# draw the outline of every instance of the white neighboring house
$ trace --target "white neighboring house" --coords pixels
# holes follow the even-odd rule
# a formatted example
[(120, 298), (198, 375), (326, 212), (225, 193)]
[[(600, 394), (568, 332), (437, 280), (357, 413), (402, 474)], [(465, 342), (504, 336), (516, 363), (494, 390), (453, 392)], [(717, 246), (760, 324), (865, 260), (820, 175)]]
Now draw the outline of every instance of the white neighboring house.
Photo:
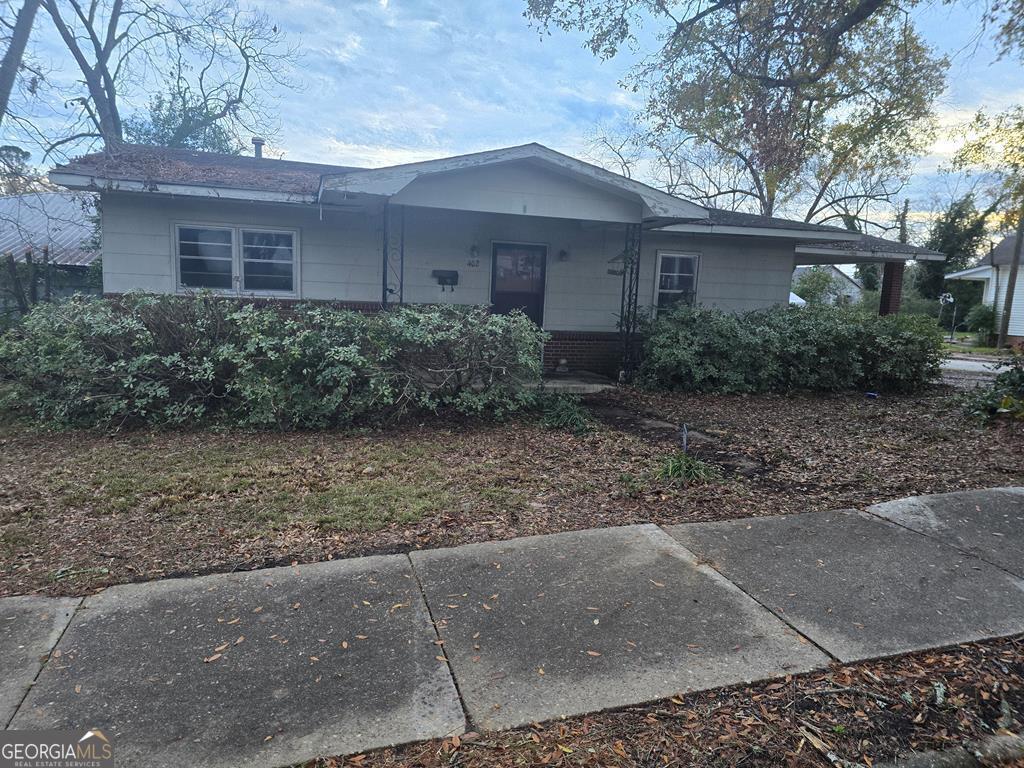
[[(981, 262), (978, 266), (946, 275), (945, 280), (967, 280), (983, 282), (982, 302), (995, 307), (998, 328), (1005, 304), (1008, 277), (1013, 256), (1016, 240), (1015, 236), (1008, 236), (1001, 241)], [(1008, 330), (1008, 344), (1024, 344), (1024, 268), (1019, 273), (1015, 288)]]
[[(855, 279), (844, 272), (833, 264), (823, 264), (816, 267), (826, 270), (832, 278), (836, 288), (835, 293), (827, 299), (826, 304), (849, 304), (858, 303), (863, 297), (863, 286)], [(815, 268), (810, 266), (797, 266), (793, 274), (793, 287), (796, 287), (800, 277), (809, 270)]]
[(283, 300), (320, 300), (369, 311), (404, 303), (488, 304), (498, 313), (520, 308), (552, 336), (544, 354), (547, 368), (565, 358), (570, 368), (615, 373), (625, 341), (619, 319), (652, 313), (682, 300), (736, 312), (787, 303), (795, 264), (878, 262), (886, 264), (883, 312), (897, 310), (904, 263), (910, 260), (943, 258), (940, 254), (831, 227), (707, 208), (541, 146), (531, 144), (385, 168), (367, 169), (264, 158), (260, 139), (253, 157), (129, 145), (81, 157), (51, 171), (50, 180), (71, 189), (96, 191), (101, 195), (104, 293), (135, 291), (173, 293), (207, 289), (235, 297), (271, 297)]

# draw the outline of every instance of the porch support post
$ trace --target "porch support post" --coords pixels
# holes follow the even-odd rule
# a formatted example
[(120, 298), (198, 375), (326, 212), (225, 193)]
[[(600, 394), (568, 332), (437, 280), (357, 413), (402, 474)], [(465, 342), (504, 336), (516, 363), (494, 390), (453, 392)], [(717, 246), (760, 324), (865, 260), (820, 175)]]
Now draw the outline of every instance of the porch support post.
[(898, 313), (900, 309), (904, 271), (904, 261), (888, 261), (884, 262), (879, 310), (879, 315), (888, 315)]
[(404, 302), (405, 234), (405, 206), (398, 206), (397, 210), (393, 210), (389, 202), (384, 205), (382, 216), (382, 286), (381, 304), (385, 307), (396, 301), (399, 305)]
[(625, 245), (623, 255), (622, 295), (619, 326), (622, 349), (622, 371), (626, 381), (631, 379), (638, 365), (639, 352), (636, 335), (639, 321), (639, 280), (642, 224), (626, 224)]

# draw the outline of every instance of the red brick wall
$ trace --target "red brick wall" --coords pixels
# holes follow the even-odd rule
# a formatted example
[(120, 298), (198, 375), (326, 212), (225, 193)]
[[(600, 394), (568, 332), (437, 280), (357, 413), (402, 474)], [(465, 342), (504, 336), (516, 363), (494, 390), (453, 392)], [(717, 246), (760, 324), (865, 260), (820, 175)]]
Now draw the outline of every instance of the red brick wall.
[(544, 371), (553, 371), (561, 359), (566, 359), (569, 371), (587, 371), (615, 378), (621, 368), (622, 346), (618, 333), (550, 331), (551, 339), (546, 343), (544, 351)]
[(904, 262), (885, 262), (883, 268), (879, 314), (884, 315), (895, 314), (899, 312), (901, 303), (904, 271)]

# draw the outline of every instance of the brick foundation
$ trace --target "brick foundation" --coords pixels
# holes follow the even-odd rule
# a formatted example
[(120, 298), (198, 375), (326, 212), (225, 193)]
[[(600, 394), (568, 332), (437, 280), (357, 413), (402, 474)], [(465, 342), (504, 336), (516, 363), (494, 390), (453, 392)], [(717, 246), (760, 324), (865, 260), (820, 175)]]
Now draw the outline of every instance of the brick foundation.
[(564, 358), (570, 371), (587, 371), (611, 377), (617, 377), (622, 362), (622, 343), (618, 333), (550, 331), (551, 339), (546, 343), (544, 351), (544, 371), (553, 371)]

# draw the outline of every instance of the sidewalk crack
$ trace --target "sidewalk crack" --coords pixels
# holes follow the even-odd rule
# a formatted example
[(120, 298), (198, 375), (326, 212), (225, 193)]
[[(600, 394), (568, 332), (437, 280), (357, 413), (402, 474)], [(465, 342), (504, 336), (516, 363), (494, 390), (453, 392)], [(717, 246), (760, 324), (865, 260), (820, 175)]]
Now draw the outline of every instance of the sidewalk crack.
[(453, 685), (463, 714), (465, 725), (465, 732), (471, 730), (473, 725), (471, 717), (464, 699), (458, 678), (453, 667), (444, 642), (440, 635), (431, 605), (422, 582), (419, 576), (414, 563), (410, 555), (406, 553), (406, 557), (409, 562), (410, 568), (419, 590), (423, 603), (426, 608), (431, 625), (434, 631), (435, 637), (439, 642), (437, 646), (445, 660), (445, 665)]

